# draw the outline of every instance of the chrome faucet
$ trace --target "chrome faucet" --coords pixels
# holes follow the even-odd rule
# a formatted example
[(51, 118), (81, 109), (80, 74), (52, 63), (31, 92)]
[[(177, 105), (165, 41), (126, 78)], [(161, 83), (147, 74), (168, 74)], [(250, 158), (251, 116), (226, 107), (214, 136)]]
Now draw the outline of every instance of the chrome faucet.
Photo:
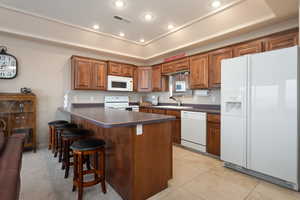
[(178, 106), (182, 106), (182, 102), (178, 99), (174, 98), (176, 97), (170, 96), (172, 97), (168, 97), (171, 99), (175, 101), (176, 101), (176, 102)]

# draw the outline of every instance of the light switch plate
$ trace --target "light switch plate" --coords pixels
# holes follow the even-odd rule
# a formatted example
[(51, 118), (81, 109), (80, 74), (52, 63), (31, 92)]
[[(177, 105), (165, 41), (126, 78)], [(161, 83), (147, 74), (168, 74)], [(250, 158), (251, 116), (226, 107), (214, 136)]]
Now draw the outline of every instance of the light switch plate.
[(143, 125), (142, 124), (138, 124), (136, 127), (136, 135), (142, 135), (143, 133)]

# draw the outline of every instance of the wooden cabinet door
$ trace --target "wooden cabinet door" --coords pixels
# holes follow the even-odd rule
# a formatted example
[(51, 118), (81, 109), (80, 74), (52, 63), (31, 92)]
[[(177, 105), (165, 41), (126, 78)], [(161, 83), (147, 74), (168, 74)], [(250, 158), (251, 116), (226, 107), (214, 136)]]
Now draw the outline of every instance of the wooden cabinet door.
[(255, 41), (249, 42), (235, 46), (233, 51), (234, 53), (234, 57), (238, 57), (244, 55), (256, 53), (263, 52), (264, 50), (264, 41), (262, 40), (259, 40)]
[(109, 61), (108, 64), (108, 74), (110, 75), (117, 76), (121, 76), (121, 64), (119, 63)]
[(72, 86), (73, 84), (72, 88), (75, 89), (90, 89), (92, 85), (92, 81), (91, 77), (92, 71), (92, 64), (91, 60), (87, 59), (79, 58), (75, 57), (73, 58), (72, 59)]
[(166, 110), (166, 115), (176, 116), (176, 120), (172, 121), (172, 131), (173, 143), (177, 144), (181, 144), (181, 111), (175, 110)]
[(157, 66), (153, 66), (152, 69), (152, 91), (161, 91), (162, 87), (162, 81), (161, 76), (162, 78), (161, 71), (161, 65), (155, 65)]
[(162, 109), (152, 108), (152, 113), (159, 114), (166, 114), (166, 110)]
[(211, 52), (209, 55), (209, 86), (212, 88), (216, 88), (220, 87), (221, 81), (221, 61), (224, 59), (231, 58), (233, 57), (233, 53), (232, 48), (223, 48), (225, 49), (221, 49)]
[(138, 91), (138, 74), (137, 67), (135, 66), (133, 66), (133, 91), (136, 92)]
[(209, 86), (209, 68), (208, 64), (209, 60), (208, 54), (201, 54), (203, 55), (198, 55), (191, 57), (190, 58), (190, 85), (191, 89), (201, 89), (208, 88)]
[(267, 39), (266, 46), (266, 50), (269, 51), (284, 48), (286, 48), (298, 45), (298, 32), (293, 32), (295, 33), (290, 33), (273, 36)]
[(152, 88), (151, 84), (152, 82), (152, 68), (150, 67), (139, 67), (137, 68), (138, 72), (138, 91), (141, 92), (151, 92)]
[(210, 123), (210, 121), (207, 125), (207, 152), (217, 156), (220, 156), (220, 124), (216, 123)]
[(189, 70), (189, 61), (188, 57), (186, 58), (185, 58), (175, 61), (175, 65), (176, 71), (184, 71)]
[(133, 77), (133, 69), (134, 67), (132, 65), (128, 64), (122, 64), (121, 67), (121, 76), (129, 77)]
[(107, 80), (107, 64), (104, 62), (98, 61), (94, 61), (93, 64), (93, 72), (92, 70), (93, 77), (93, 81), (92, 88), (98, 90), (106, 90)]
[(168, 63), (166, 63), (162, 64), (162, 74), (167, 74), (172, 73), (176, 71), (176, 65), (172, 62)]

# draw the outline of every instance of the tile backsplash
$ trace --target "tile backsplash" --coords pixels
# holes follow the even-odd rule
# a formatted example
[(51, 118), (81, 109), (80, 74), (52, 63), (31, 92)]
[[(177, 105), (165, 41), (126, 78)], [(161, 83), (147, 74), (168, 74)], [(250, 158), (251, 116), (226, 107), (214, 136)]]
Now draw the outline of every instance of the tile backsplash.
[[(213, 90), (209, 90), (209, 92), (207, 96), (202, 96), (199, 91), (193, 91), (193, 95), (192, 96), (180, 97), (176, 97), (182, 101), (182, 103), (191, 104), (212, 104), (219, 105), (220, 103), (221, 98), (220, 95), (220, 89), (215, 89)], [(154, 92), (146, 95), (145, 95), (149, 101), (150, 100), (152, 96), (159, 96), (159, 102), (162, 103), (177, 103), (174, 101), (175, 100), (169, 99), (169, 92)]]
[[(63, 102), (65, 107), (69, 107), (73, 103), (104, 103), (104, 96), (129, 96), (130, 102), (139, 102), (140, 97), (145, 97), (150, 101), (152, 96), (159, 96), (159, 103), (175, 103), (175, 101), (169, 99), (169, 92), (155, 92), (146, 94), (146, 93), (119, 92), (92, 91), (79, 91), (71, 90), (66, 92), (64, 98)], [(179, 97), (182, 103), (193, 104), (213, 104), (220, 105), (220, 92), (219, 88), (214, 90), (210, 90), (208, 96), (203, 96), (199, 95), (199, 92), (193, 92), (193, 96), (185, 97)]]

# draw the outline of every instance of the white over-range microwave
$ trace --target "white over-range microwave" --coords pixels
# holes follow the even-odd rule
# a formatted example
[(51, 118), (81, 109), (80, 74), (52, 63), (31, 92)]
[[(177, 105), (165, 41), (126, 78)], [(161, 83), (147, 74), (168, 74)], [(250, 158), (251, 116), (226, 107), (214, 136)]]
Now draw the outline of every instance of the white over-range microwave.
[(111, 91), (133, 91), (133, 78), (128, 77), (114, 76), (110, 76), (109, 74), (108, 79), (108, 90)]

